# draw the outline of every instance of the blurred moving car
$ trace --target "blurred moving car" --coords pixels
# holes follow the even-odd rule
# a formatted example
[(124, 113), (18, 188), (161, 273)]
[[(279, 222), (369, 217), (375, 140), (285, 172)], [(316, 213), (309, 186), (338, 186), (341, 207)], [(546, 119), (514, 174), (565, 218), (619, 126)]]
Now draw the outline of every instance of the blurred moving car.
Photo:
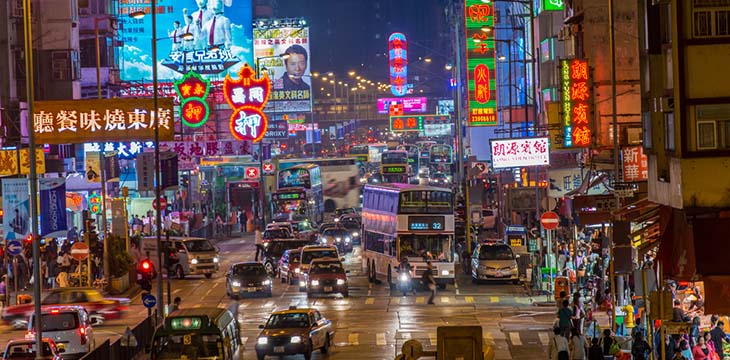
[(361, 228), (361, 215), (345, 215), (340, 218), (339, 224), (345, 228), (349, 231), (352, 238), (352, 244), (361, 244), (361, 238), (360, 234)]
[(329, 294), (340, 293), (345, 297), (349, 297), (349, 292), (346, 272), (342, 263), (336, 259), (317, 259), (312, 261), (309, 269), (306, 275), (306, 287), (308, 298), (315, 294)]
[(496, 210), (494, 209), (482, 209), (482, 228), (485, 229), (493, 229), (496, 225)]
[(328, 246), (335, 246), (340, 253), (347, 253), (353, 250), (352, 236), (350, 231), (343, 226), (338, 225), (338, 226), (333, 228), (327, 229), (320, 234), (320, 241), (321, 245)]
[(255, 295), (263, 293), (266, 297), (271, 297), (273, 284), (271, 278), (271, 273), (267, 271), (263, 264), (256, 262), (242, 262), (233, 264), (230, 268), (226, 276), (226, 291), (228, 296), (235, 299), (245, 295)]
[(353, 207), (348, 207), (350, 208), (339, 208), (334, 211), (333, 216), (335, 220), (334, 219), (335, 222), (339, 221), (340, 217), (344, 216), (345, 215), (358, 215), (358, 214), (357, 210)]
[(317, 233), (311, 221), (307, 219), (297, 221), (292, 221), (291, 223), (294, 230), (294, 236), (299, 239), (302, 240), (316, 241)]
[(430, 176), (429, 183), (429, 185), (434, 186), (446, 186), (448, 185), (450, 181), (445, 173), (435, 173)]
[[(16, 339), (8, 342), (2, 355), (2, 360), (32, 360), (36, 359), (36, 351), (37, 349), (35, 340)], [(49, 338), (42, 338), (43, 350), (43, 360), (62, 360), (61, 354), (66, 350), (62, 349), (59, 349), (54, 341)]]
[(516, 257), (510, 246), (500, 243), (485, 242), (478, 244), (472, 255), (471, 264), (471, 273), (473, 282), (477, 282), (483, 280), (511, 281), (516, 284), (520, 282)]
[(290, 285), (294, 284), (298, 281), (301, 270), (300, 269), (300, 260), (299, 255), (301, 251), (301, 248), (285, 250), (280, 259), (278, 263), (278, 269), (279, 277), (282, 283), (286, 282)]
[(285, 250), (300, 248), (313, 243), (308, 240), (292, 239), (276, 239), (267, 244), (264, 251), (264, 256), (263, 263), (267, 270), (272, 274), (276, 274), (278, 270), (277, 264)]
[(318, 349), (326, 355), (329, 351), (335, 331), (331, 321), (322, 316), (315, 308), (299, 308), (293, 307), (286, 310), (275, 311), (270, 316), (265, 325), (258, 326), (262, 330), (257, 339), (255, 347), (258, 360), (263, 360), (267, 355), (278, 356), (301, 354), (308, 360), (312, 359), (312, 352)]
[[(303, 247), (300, 254), (300, 273), (304, 274), (308, 271), (311, 263), (315, 259), (327, 258), (330, 259), (339, 259), (339, 253), (336, 247), (330, 246), (309, 245)], [(306, 288), (306, 282), (300, 279), (300, 291), (304, 291)]]
[[(122, 318), (129, 308), (130, 300), (126, 298), (105, 298), (97, 289), (91, 288), (56, 288), (48, 291), (41, 301), (41, 305), (79, 305), (84, 307), (90, 313), (92, 317), (100, 317), (105, 320)], [(34, 312), (34, 306), (31, 302), (30, 304), (22, 304), (5, 307), (2, 314), (2, 320), (9, 324), (24, 327), (26, 327), (28, 317)]]
[(289, 222), (273, 222), (268, 224), (267, 223), (265, 230), (282, 229), (282, 228), (287, 230), (292, 236), (290, 237), (293, 237), (294, 233), (294, 229), (291, 223)]
[[(53, 339), (58, 347), (64, 350), (62, 356), (65, 360), (70, 358), (75, 359), (80, 358), (95, 348), (95, 344), (94, 333), (92, 325), (96, 324), (96, 319), (91, 319), (86, 310), (81, 306), (53, 306), (41, 308), (41, 323), (42, 325), (41, 336)], [(35, 314), (32, 314), (29, 319), (28, 331), (26, 335), (26, 340), (31, 340), (35, 338), (37, 330), (35, 327)]]
[(273, 228), (265, 230), (262, 234), (262, 240), (267, 243), (273, 240), (282, 239), (293, 239), (295, 238), (294, 234), (290, 232), (287, 228)]

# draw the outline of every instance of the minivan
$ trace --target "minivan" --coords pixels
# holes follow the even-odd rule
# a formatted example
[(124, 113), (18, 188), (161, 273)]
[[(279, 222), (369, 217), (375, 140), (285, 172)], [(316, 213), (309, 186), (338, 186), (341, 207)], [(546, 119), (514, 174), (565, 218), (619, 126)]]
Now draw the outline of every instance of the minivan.
[[(173, 266), (172, 271), (177, 278), (182, 279), (188, 275), (203, 275), (207, 278), (211, 278), (213, 274), (219, 270), (219, 250), (209, 240), (204, 238), (182, 237), (171, 237), (168, 239), (162, 239), (162, 245), (163, 249), (167, 248), (170, 253), (174, 253), (178, 261)], [(157, 264), (156, 245), (156, 237), (144, 237), (142, 247), (143, 255), (148, 257), (154, 264), (157, 269), (163, 269)]]
[[(44, 307), (41, 312), (42, 334), (43, 338), (50, 338), (55, 342), (57, 347), (63, 351), (62, 356), (65, 359), (75, 359), (80, 358), (95, 348), (94, 334), (91, 326), (96, 324), (96, 318), (92, 319), (83, 307), (79, 306), (53, 306), (51, 307)], [(31, 314), (28, 325), (27, 339), (34, 339), (36, 331), (34, 318), (35, 314)]]
[(516, 257), (510, 246), (502, 243), (482, 243), (477, 246), (472, 255), (471, 264), (471, 273), (473, 282), (477, 282), (483, 280), (511, 281), (516, 284), (520, 283)]

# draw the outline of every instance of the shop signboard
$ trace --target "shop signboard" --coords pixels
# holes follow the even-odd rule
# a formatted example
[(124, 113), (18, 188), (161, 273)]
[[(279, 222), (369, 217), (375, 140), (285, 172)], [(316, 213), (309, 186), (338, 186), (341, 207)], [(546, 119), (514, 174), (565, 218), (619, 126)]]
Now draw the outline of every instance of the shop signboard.
[(568, 59), (560, 61), (561, 71), (561, 79), (562, 93), (561, 97), (562, 115), (562, 123), (564, 139), (563, 146), (567, 148), (576, 148), (587, 147), (591, 144), (592, 131), (590, 125), (590, 121), (592, 113), (592, 92), (590, 82), (590, 70), (587, 60), (583, 59)]
[[(388, 114), (391, 106), (396, 104), (401, 105), (402, 114), (421, 113), (425, 113), (427, 110), (427, 97), (405, 97), (403, 98), (379, 98), (377, 102), (378, 113), (383, 114)], [(447, 113), (443, 115), (450, 115)]]
[(550, 165), (549, 148), (549, 142), (547, 137), (540, 137), (536, 138), (525, 138), (517, 139), (495, 140), (491, 140), (492, 160), (492, 165), (494, 169), (505, 168), (510, 168), (530, 166), (541, 166)]
[(466, 53), (468, 102), (467, 106), (468, 122), (469, 126), (494, 126), (498, 124), (497, 111), (497, 89), (496, 85), (495, 56), (496, 55), (494, 33), (495, 18), (493, 3), (480, 0), (465, 0)]
[(269, 99), (271, 91), (271, 84), (267, 75), (265, 73), (262, 78), (256, 78), (253, 70), (246, 63), (239, 73), (237, 80), (233, 80), (230, 76), (226, 76), (224, 81), (223, 90), (226, 100), (233, 111), (230, 119), (229, 126), (231, 133), (237, 140), (250, 141), (253, 143), (259, 142), (266, 134), (268, 127), (268, 119), (263, 110)]

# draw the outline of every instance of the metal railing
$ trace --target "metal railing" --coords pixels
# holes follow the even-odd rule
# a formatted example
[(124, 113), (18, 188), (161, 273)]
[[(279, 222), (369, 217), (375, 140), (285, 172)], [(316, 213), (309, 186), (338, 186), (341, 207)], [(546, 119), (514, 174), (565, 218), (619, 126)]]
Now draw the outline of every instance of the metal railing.
[(109, 338), (94, 349), (82, 357), (81, 360), (132, 360), (145, 351), (145, 349), (150, 343), (153, 337), (155, 320), (151, 315), (130, 330), (136, 339), (136, 346), (126, 346), (126, 340), (124, 335), (112, 342)]

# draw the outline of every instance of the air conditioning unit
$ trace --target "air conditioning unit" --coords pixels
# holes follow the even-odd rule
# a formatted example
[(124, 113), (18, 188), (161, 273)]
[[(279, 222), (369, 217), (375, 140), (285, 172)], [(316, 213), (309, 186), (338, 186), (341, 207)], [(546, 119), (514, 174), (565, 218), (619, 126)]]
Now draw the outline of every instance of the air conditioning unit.
[(653, 97), (654, 112), (659, 112), (666, 113), (674, 111), (674, 97)]

